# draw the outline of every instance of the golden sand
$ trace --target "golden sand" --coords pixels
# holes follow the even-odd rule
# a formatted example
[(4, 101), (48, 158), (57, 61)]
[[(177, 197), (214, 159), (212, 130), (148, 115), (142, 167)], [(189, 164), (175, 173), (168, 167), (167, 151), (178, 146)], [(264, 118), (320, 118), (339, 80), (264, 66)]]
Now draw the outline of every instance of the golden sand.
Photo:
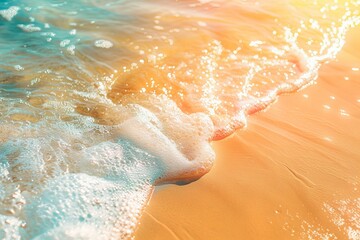
[(194, 239), (198, 240), (249, 239), (360, 239), (360, 69), (360, 27), (349, 32), (345, 46), (335, 61), (326, 64), (321, 67), (317, 84), (294, 94), (283, 96), (265, 112), (261, 112), (250, 117), (248, 127), (236, 133), (231, 137), (213, 144), (217, 153), (217, 159), (212, 171), (199, 180), (186, 186), (169, 185), (158, 187), (146, 209), (135, 237), (136, 240), (151, 240)]

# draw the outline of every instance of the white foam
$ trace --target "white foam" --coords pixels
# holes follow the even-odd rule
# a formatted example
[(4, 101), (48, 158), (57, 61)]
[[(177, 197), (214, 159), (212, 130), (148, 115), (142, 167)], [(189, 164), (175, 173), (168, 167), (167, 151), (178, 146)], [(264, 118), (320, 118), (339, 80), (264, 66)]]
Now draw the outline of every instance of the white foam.
[(25, 32), (37, 32), (41, 31), (41, 28), (36, 26), (33, 24), (26, 24), (28, 25), (21, 24), (16, 25)]
[(75, 55), (75, 49), (76, 49), (75, 45), (71, 45), (67, 47), (67, 52), (71, 55)]
[(19, 229), (22, 223), (21, 221), (14, 217), (2, 215), (0, 215), (0, 236), (2, 240), (20, 240), (21, 238), (21, 236), (19, 234)]
[(31, 204), (26, 205), (24, 211), (28, 230), (25, 236), (26, 239), (116, 239), (127, 239), (131, 235), (133, 231), (143, 205), (146, 201), (151, 188), (150, 185), (131, 187), (127, 186), (121, 182), (111, 181), (106, 180), (85, 174), (69, 174), (57, 177), (47, 182), (43, 191)]
[[(126, 105), (127, 111), (133, 112), (134, 117), (128, 117), (118, 128), (118, 133), (128, 139), (134, 142), (139, 146), (162, 160), (166, 167), (165, 175), (161, 178), (159, 182), (171, 182), (181, 180), (187, 178), (197, 178), (209, 171), (215, 158), (215, 154), (209, 143), (213, 133), (214, 127), (210, 117), (202, 113), (191, 114), (189, 115), (184, 113), (177, 107), (175, 103), (164, 96), (149, 96), (149, 98), (143, 99), (128, 99), (123, 101), (134, 101), (140, 105)], [(126, 111), (122, 110), (122, 114)]]
[[(0, 214), (0, 225), (2, 228), (4, 239), (20, 239), (20, 236), (26, 239), (65, 239), (90, 239), (115, 239), (128, 237), (133, 231), (141, 210), (151, 192), (151, 182), (161, 174), (161, 163), (152, 156), (127, 141), (121, 140), (119, 135), (114, 134), (113, 127), (102, 127), (91, 123), (91, 119), (81, 117), (79, 124), (54, 121), (48, 129), (49, 122), (41, 122), (12, 130), (8, 128), (11, 139), (0, 145), (0, 169), (2, 182), (0, 186), (0, 213), (5, 211), (12, 214), (11, 219), (6, 218), (3, 225)], [(19, 230), (19, 225), (26, 222), (26, 230)], [(15, 184), (4, 184), (4, 181), (11, 181)], [(91, 133), (88, 138), (86, 133)]]
[[(11, 128), (1, 125), (7, 132), (0, 131), (3, 138), (8, 139), (0, 145), (0, 166), (1, 176), (16, 183), (12, 185), (1, 185), (0, 192), (2, 199), (12, 199), (12, 202), (0, 201), (0, 209), (7, 209), (17, 221), (10, 224), (8, 232), (13, 231), (15, 235), (28, 239), (126, 239), (133, 233), (143, 207), (151, 193), (153, 184), (195, 179), (208, 171), (214, 160), (214, 154), (209, 142), (213, 129), (211, 119), (203, 113), (186, 115), (172, 101), (164, 96), (143, 95), (143, 98), (124, 99), (124, 104), (111, 107), (105, 117), (113, 120), (112, 126), (105, 126), (94, 123), (94, 119), (82, 116), (71, 110), (72, 106), (67, 106), (65, 111), (60, 111), (62, 115), (75, 116), (74, 121), (60, 121), (57, 117), (44, 119), (40, 122), (28, 124), (19, 128)], [(48, 110), (60, 106), (47, 103), (42, 106)], [(18, 225), (26, 222), (26, 229), (20, 231)], [(20, 185), (21, 191), (16, 189)]]
[(68, 39), (64, 39), (66, 40), (62, 40), (60, 43), (60, 46), (63, 47), (68, 46), (66, 45), (70, 44), (70, 40)]
[[(55, 55), (51, 55), (51, 49), (45, 49), (57, 66), (41, 61), (28, 67), (28, 62), (17, 61), (31, 71), (32, 85), (26, 85), (27, 77), (16, 83), (16, 87), (26, 86), (26, 95), (23, 99), (21, 91), (8, 98), (0, 98), (2, 116), (0, 120), (0, 232), (0, 236), (9, 239), (125, 239), (131, 236), (154, 185), (165, 183), (195, 180), (210, 170), (215, 158), (210, 142), (216, 132), (223, 137), (246, 124), (246, 114), (263, 109), (275, 100), (278, 94), (300, 88), (313, 79), (317, 71), (317, 64), (297, 48), (295, 34), (289, 32), (289, 41), (284, 45), (276, 46), (261, 39), (250, 44), (256, 51), (249, 50), (249, 56), (240, 49), (229, 49), (219, 40), (204, 40), (204, 49), (199, 49), (199, 56), (191, 50), (178, 51), (174, 35), (174, 59), (166, 54), (161, 44), (152, 50), (146, 34), (135, 40), (140, 42), (145, 39), (146, 43), (134, 50), (147, 55), (149, 60), (137, 65), (138, 60), (129, 64), (132, 68), (122, 72), (121, 60), (115, 61), (119, 72), (111, 70), (111, 76), (105, 82), (101, 71), (107, 68), (109, 62), (93, 61), (97, 59), (79, 45), (79, 56), (68, 58), (58, 58), (58, 44)], [(191, 109), (185, 114), (169, 97), (148, 94), (146, 83), (141, 87), (145, 90), (138, 94), (134, 91), (113, 102), (109, 99), (109, 86), (118, 76), (121, 83), (123, 75), (133, 81), (151, 76), (153, 68), (160, 76), (167, 76), (164, 81), (171, 80), (180, 87), (183, 100)], [(255, 87), (263, 84), (256, 75), (262, 74), (269, 79), (277, 79), (277, 83), (263, 92)], [(39, 23), (17, 26), (26, 32), (35, 32), (51, 26)], [(33, 122), (11, 119), (11, 113), (31, 114), (39, 117)], [(59, 43), (65, 53), (75, 55), (75, 45), (67, 39)], [(114, 44), (107, 40), (94, 40), (94, 46), (100, 48), (112, 48)], [(70, 26), (86, 27), (80, 19), (74, 18)], [(55, 33), (45, 32), (41, 34), (51, 40)], [(164, 82), (169, 85), (161, 89), (170, 94), (171, 82)], [(274, 67), (279, 75), (267, 75)], [(205, 23), (196, 17), (195, 22), (204, 27)], [(60, 24), (56, 30), (57, 36), (62, 36)], [(76, 31), (63, 30), (65, 34), (76, 34)], [(38, 94), (41, 100), (28, 100)], [(264, 58), (261, 54), (268, 51), (272, 54)], [(37, 55), (33, 54), (31, 59), (37, 60)], [(81, 107), (90, 111), (80, 111)], [(198, 1), (205, 4), (211, 1)], [(133, 56), (124, 54), (124, 58)], [(88, 31), (81, 31), (81, 36)], [(265, 83), (271, 85), (271, 80)]]
[(16, 6), (12, 6), (9, 8), (4, 10), (0, 10), (0, 16), (1, 16), (8, 21), (11, 21), (13, 17), (15, 17), (20, 9), (20, 8)]
[(94, 45), (99, 48), (109, 48), (113, 47), (113, 43), (107, 40), (99, 40), (95, 41)]
[(24, 68), (20, 65), (15, 65), (14, 68), (15, 70), (20, 71), (24, 70)]

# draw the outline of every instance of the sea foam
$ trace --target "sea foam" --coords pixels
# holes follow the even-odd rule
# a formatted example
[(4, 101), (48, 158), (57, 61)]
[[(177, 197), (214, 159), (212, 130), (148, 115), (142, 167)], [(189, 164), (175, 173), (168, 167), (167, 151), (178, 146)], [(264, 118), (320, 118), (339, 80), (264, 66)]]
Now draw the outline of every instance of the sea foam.
[(20, 9), (20, 8), (16, 6), (12, 6), (9, 8), (4, 10), (0, 10), (0, 16), (7, 20), (7, 21), (11, 21), (17, 14)]
[[(172, 11), (165, 11), (157, 5), (148, 8), (135, 1), (123, 1), (104, 4), (93, 1), (70, 1), (54, 5), (44, 0), (33, 0), (30, 7), (27, 1), (18, 1), (26, 11), (15, 17), (20, 8), (3, 5), (0, 14), (5, 20), (0, 43), (2, 56), (12, 56), (1, 58), (0, 94), (0, 236), (4, 239), (127, 239), (131, 237), (155, 185), (170, 183), (187, 183), (198, 179), (209, 171), (216, 158), (210, 141), (220, 140), (246, 125), (247, 116), (267, 108), (282, 94), (298, 90), (315, 82), (320, 64), (334, 57), (340, 51), (347, 29), (360, 22), (357, 14), (348, 13), (330, 28), (314, 24), (312, 30), (324, 34), (320, 49), (306, 50), (298, 33), (307, 30), (307, 25), (294, 30), (281, 24), (271, 25), (279, 34), (272, 38), (267, 32), (270, 27), (264, 25), (261, 33), (248, 38), (243, 32), (255, 30), (254, 26), (240, 20), (217, 23), (228, 10), (248, 11), (248, 5), (237, 4), (211, 5), (210, 1), (201, 1), (201, 5), (164, 5)], [(214, 31), (218, 27), (223, 28), (224, 34)], [(154, 28), (154, 24), (161, 24), (162, 28)], [(108, 52), (100, 48), (111, 48)]]

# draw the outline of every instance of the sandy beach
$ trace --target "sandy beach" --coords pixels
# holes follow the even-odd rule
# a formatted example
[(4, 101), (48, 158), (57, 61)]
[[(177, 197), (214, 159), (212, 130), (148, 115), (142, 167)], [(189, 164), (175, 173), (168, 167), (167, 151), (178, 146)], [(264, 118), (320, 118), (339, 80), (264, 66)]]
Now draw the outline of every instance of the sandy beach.
[(280, 97), (278, 101), (265, 111), (256, 114), (250, 117), (247, 128), (239, 131), (227, 139), (213, 143), (217, 154), (215, 165), (210, 172), (198, 181), (185, 186), (165, 185), (157, 188), (143, 216), (135, 237), (136, 240), (206, 239), (210, 240), (233, 239), (360, 239), (360, 113), (360, 46), (358, 42), (360, 38), (360, 28), (358, 27), (348, 33), (345, 46), (337, 58), (321, 67), (316, 85), (308, 87), (296, 93)]
[(0, 238), (6, 240), (50, 239), (135, 240), (233, 240), (341, 239), (360, 240), (360, 0), (305, 1), (301, 0), (257, 1), (235, 0), (117, 0), (85, 0), (77, 1), (53, 0), (0, 0), (0, 183)]

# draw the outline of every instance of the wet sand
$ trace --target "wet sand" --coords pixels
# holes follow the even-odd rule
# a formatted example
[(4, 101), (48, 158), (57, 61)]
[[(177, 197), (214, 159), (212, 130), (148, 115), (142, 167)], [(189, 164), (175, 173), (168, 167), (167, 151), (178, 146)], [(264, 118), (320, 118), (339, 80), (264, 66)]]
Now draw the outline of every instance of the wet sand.
[(221, 239), (360, 239), (360, 78), (360, 27), (349, 31), (344, 48), (336, 60), (322, 66), (317, 83), (297, 93), (280, 97), (279, 101), (266, 110), (250, 117), (247, 128), (238, 132), (227, 139), (213, 143), (218, 156), (212, 171), (199, 180), (186, 186), (166, 185), (157, 188), (143, 216), (135, 240), (178, 239), (214, 240)]

